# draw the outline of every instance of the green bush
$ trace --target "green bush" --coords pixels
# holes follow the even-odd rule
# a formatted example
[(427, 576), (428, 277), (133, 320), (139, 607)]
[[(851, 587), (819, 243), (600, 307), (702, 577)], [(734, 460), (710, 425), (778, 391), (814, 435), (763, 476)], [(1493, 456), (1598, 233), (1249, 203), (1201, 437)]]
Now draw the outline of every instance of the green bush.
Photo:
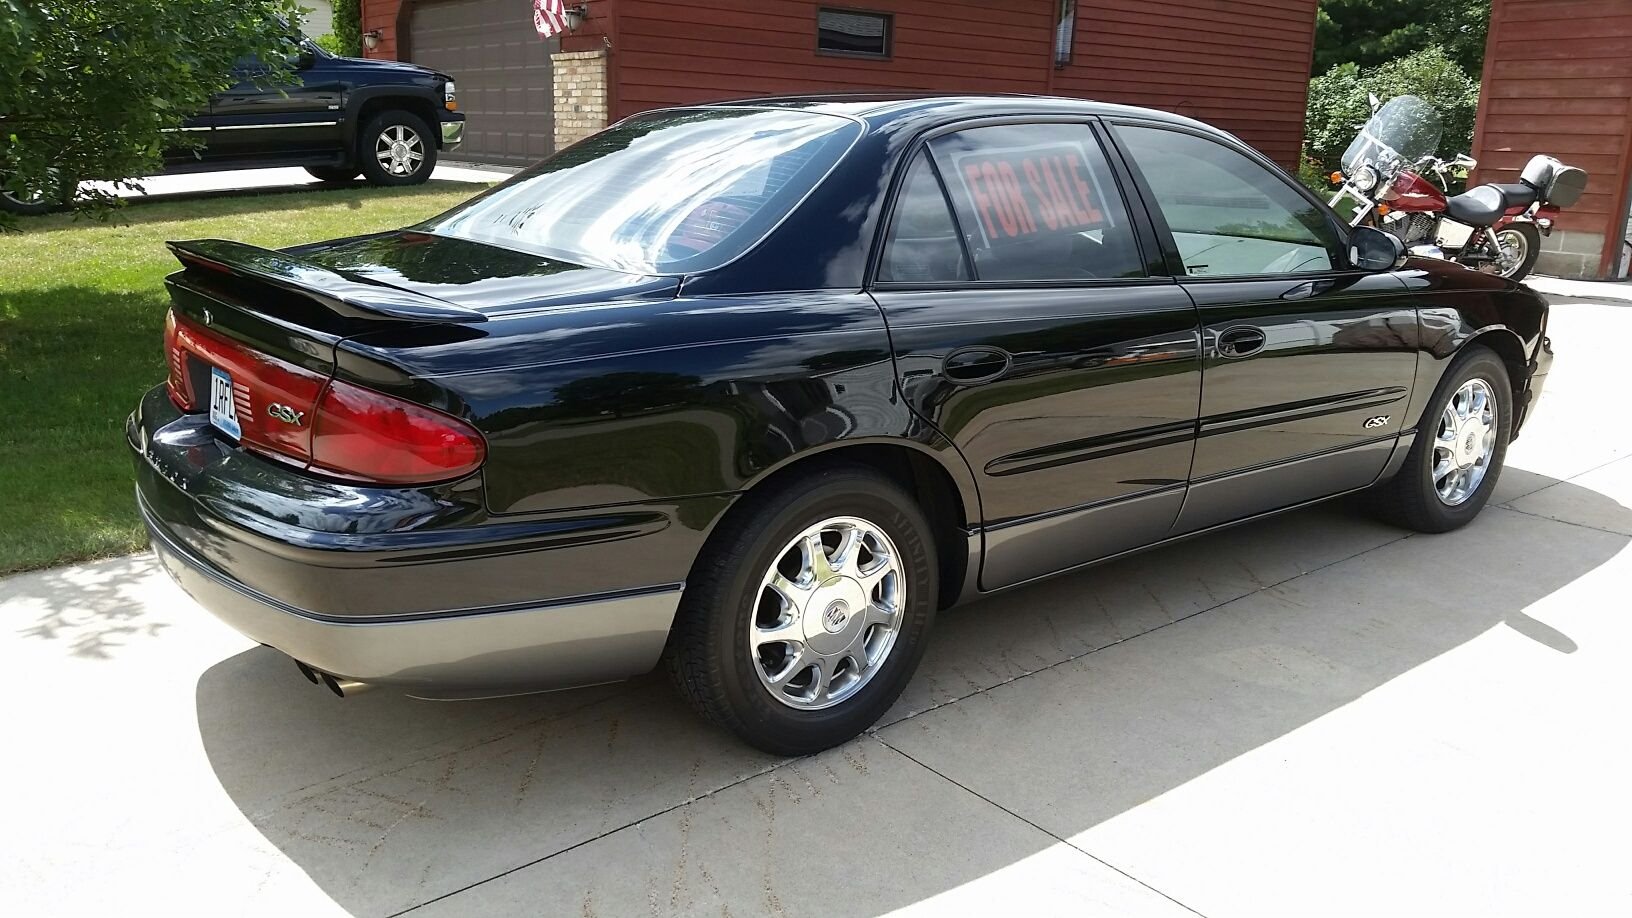
[[(125, 180), (159, 171), (165, 149), (199, 141), (194, 135), (175, 132), (189, 118), (207, 108), (212, 95), (235, 84), (234, 61), (253, 55), (267, 66), (258, 77), (270, 86), (286, 78), (295, 40), (286, 26), (298, 13), (291, 0), (31, 0), (0, 0), (0, 181), (12, 190), (71, 188), (80, 179)], [(107, 190), (86, 190), (85, 206), (114, 202)]]
[(1400, 95), (1416, 95), (1432, 105), (1441, 118), (1443, 133), (1438, 155), (1446, 159), (1471, 148), (1480, 85), (1437, 45), (1364, 71), (1351, 63), (1336, 66), (1310, 81), (1304, 152), (1308, 173), (1325, 175), (1340, 168), (1341, 155), (1370, 115), (1368, 93), (1374, 93), (1384, 101)]
[(332, 6), (333, 34), (338, 47), (333, 53), (347, 57), (362, 57), (361, 22), (360, 0), (334, 0)]
[(331, 32), (319, 36), (313, 40), (315, 44), (330, 54), (338, 56), (349, 56), (343, 48), (339, 39)]

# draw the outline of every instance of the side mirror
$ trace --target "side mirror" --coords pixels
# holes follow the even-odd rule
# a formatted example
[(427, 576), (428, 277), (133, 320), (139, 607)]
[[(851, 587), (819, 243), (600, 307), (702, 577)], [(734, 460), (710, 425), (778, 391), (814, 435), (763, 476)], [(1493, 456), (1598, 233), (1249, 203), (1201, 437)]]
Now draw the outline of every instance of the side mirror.
[(1471, 169), (1477, 167), (1478, 163), (1476, 159), (1464, 153), (1459, 153), (1454, 160), (1454, 164), (1466, 169)]
[(1405, 245), (1396, 235), (1368, 226), (1362, 226), (1352, 229), (1349, 254), (1351, 265), (1360, 270), (1378, 272), (1390, 270), (1398, 266), (1405, 256)]

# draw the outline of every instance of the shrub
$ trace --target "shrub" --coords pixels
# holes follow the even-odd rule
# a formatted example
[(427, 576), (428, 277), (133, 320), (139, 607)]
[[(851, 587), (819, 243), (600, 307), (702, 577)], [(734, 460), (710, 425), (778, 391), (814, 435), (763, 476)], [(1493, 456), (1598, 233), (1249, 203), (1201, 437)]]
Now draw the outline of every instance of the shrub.
[(1364, 71), (1351, 63), (1336, 66), (1310, 81), (1304, 155), (1312, 169), (1323, 175), (1340, 168), (1341, 154), (1370, 115), (1368, 93), (1374, 93), (1383, 101), (1405, 94), (1420, 96), (1438, 112), (1444, 129), (1438, 154), (1446, 158), (1471, 149), (1480, 86), (1437, 45)]

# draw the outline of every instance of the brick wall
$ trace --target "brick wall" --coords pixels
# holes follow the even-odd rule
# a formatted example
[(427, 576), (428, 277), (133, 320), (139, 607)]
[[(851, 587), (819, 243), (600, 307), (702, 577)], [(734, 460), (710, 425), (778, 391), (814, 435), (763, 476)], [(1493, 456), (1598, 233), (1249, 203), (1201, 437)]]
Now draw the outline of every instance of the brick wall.
[(604, 128), (608, 123), (609, 110), (607, 76), (607, 54), (604, 50), (561, 52), (552, 55), (553, 72), (555, 149), (559, 150)]

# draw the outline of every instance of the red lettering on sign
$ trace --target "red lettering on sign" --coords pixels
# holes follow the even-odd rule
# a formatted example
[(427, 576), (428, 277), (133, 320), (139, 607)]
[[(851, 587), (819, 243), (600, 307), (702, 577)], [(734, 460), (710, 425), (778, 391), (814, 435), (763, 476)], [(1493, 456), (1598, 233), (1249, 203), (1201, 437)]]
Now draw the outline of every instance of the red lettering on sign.
[(1057, 167), (1053, 157), (1045, 157), (1042, 161), (1042, 170), (1052, 203), (1058, 215), (1058, 221), (1062, 227), (1070, 227), (1080, 225), (1080, 221), (1071, 205), (1065, 189), (1065, 183), (1057, 174)]
[(998, 172), (1005, 192), (1011, 200), (1011, 205), (1017, 216), (1022, 230), (1029, 235), (1039, 231), (1034, 216), (1021, 188), (1018, 177), (1009, 162), (998, 162)]
[(1080, 161), (1073, 159), (1071, 163), (1073, 182), (1082, 200), (1089, 225), (1096, 225), (1101, 222), (1102, 215), (1094, 203), (1094, 196), (1090, 185), (1081, 174), (1080, 167)]
[(1028, 158), (1023, 161), (1022, 167), (1033, 194), (1037, 201), (1041, 217), (1049, 230), (1059, 229), (1059, 220), (1055, 213), (1055, 209), (1050, 196), (1046, 193), (1043, 180), (1040, 174), (1037, 161), (1032, 158)]
[(996, 168), (988, 161), (980, 165), (980, 178), (988, 188), (987, 194), (994, 200), (997, 216), (1006, 237), (1013, 237), (1019, 234), (1020, 222), (1005, 192)]
[(971, 162), (965, 168), (965, 177), (987, 235), (992, 236), (996, 234), (995, 220), (992, 211), (992, 202), (980, 183), (981, 171), (980, 164)]

